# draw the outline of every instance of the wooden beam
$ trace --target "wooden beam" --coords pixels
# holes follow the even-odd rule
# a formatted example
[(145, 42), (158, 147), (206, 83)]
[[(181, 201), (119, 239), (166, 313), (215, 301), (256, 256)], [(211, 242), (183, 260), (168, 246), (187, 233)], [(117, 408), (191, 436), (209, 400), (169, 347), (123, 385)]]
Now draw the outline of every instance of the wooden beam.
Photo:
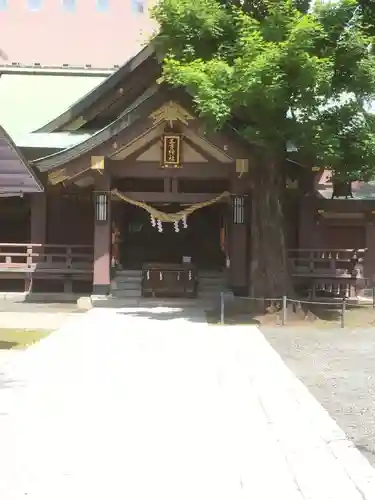
[(171, 179), (169, 177), (165, 177), (164, 180), (164, 191), (165, 193), (170, 192), (171, 192)]
[(132, 162), (131, 164), (124, 160), (123, 162), (117, 161), (108, 161), (109, 165), (108, 170), (113, 177), (124, 178), (124, 177), (137, 178), (163, 178), (167, 176), (173, 178), (198, 179), (228, 179), (235, 170), (235, 165), (233, 164), (208, 163), (193, 163), (187, 164), (180, 168), (172, 169), (161, 168), (156, 162)]

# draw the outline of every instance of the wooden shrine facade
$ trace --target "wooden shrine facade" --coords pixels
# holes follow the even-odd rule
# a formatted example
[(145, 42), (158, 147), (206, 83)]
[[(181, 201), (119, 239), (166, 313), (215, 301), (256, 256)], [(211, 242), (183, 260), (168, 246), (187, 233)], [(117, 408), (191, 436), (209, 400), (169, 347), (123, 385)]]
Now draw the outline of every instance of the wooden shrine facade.
[[(249, 293), (251, 218), (253, 148), (229, 127), (218, 133), (207, 132), (193, 110), (191, 99), (181, 90), (177, 91), (155, 83), (159, 72), (148, 48), (69, 111), (46, 126), (44, 133), (67, 131), (85, 132), (82, 142), (30, 162), (38, 188), (14, 192), (24, 197), (0, 198), (1, 235), (0, 240), (0, 291), (15, 290), (22, 291), (109, 294), (116, 267), (112, 264), (116, 256), (115, 228), (125, 220), (128, 228), (136, 218), (138, 227), (148, 224), (147, 239), (138, 239), (129, 252), (130, 236), (119, 230), (125, 253), (123, 263), (138, 262), (145, 273), (155, 271), (153, 253), (141, 260), (142, 245), (150, 248), (159, 245), (172, 255), (171, 247), (183, 238), (171, 240), (163, 247), (163, 238), (156, 239), (159, 222), (166, 218), (165, 227), (173, 228), (172, 215), (223, 195), (212, 210), (210, 222), (207, 208), (197, 209), (195, 214), (186, 216), (191, 238), (197, 240), (193, 250), (207, 253), (204, 263), (210, 264), (210, 259), (225, 269), (228, 288), (241, 295)], [(318, 183), (309, 190), (300, 189), (297, 181), (287, 179), (286, 220), (291, 271), (296, 283), (313, 288), (324, 286), (349, 289), (353, 295), (359, 288), (375, 284), (375, 200), (328, 199), (319, 193)], [(182, 248), (179, 256), (193, 259), (186, 262), (163, 262), (164, 269), (174, 269), (174, 282), (182, 275), (185, 281), (177, 284), (192, 293), (189, 270), (196, 280), (194, 256)], [(178, 234), (189, 234), (181, 217)], [(210, 246), (211, 235), (218, 240), (216, 247)], [(147, 212), (148, 220), (137, 217)], [(322, 174), (313, 171), (314, 180)], [(116, 190), (128, 202), (115, 195)], [(212, 233), (212, 224), (218, 225)]]

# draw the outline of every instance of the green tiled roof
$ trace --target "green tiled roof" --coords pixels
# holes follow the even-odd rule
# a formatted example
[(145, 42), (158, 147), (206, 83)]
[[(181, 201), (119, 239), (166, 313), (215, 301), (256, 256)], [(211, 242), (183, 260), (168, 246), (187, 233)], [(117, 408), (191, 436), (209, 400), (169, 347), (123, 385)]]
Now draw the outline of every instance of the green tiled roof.
[(0, 79), (0, 124), (12, 137), (21, 136), (39, 128), (66, 110), (76, 101), (81, 98), (106, 79), (102, 76), (49, 75), (35, 74), (1, 74)]
[(18, 147), (23, 148), (46, 148), (63, 150), (64, 149), (75, 146), (80, 143), (90, 138), (93, 134), (87, 133), (52, 132), (54, 133), (42, 133), (14, 134), (13, 140)]

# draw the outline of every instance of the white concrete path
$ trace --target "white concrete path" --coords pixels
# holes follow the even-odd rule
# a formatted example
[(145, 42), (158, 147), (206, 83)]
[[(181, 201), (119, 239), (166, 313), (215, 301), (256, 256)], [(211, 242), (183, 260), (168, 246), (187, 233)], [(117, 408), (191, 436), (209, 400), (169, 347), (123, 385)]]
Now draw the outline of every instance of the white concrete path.
[(71, 320), (62, 328), (3, 367), (4, 389), (0, 389), (0, 500), (118, 499), (141, 500), (230, 500), (250, 499), (263, 500), (375, 500), (375, 472), (307, 391), (288, 370), (255, 327), (215, 327), (206, 325), (198, 316), (193, 322), (181, 318), (165, 320), (150, 319), (151, 312), (141, 316), (120, 310), (94, 310)]
[(73, 313), (61, 312), (23, 312), (19, 311), (15, 312), (8, 312), (0, 311), (0, 328), (13, 329), (27, 329), (31, 330), (36, 329), (40, 329), (53, 330), (59, 328), (74, 315)]

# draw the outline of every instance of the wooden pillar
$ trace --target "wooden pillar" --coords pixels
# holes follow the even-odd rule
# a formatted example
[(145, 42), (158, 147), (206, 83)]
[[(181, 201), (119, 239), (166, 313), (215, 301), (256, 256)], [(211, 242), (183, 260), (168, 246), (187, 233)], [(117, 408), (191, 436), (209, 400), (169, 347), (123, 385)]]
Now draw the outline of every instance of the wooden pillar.
[(31, 195), (31, 204), (30, 237), (30, 242), (33, 244), (46, 244), (47, 234), (47, 202), (45, 193), (35, 193)]
[(300, 201), (299, 228), (299, 249), (313, 249), (319, 247), (319, 227), (316, 218), (316, 207), (314, 198), (307, 197), (303, 197)]
[(375, 286), (375, 220), (373, 221), (369, 221), (366, 225), (366, 244), (367, 250), (364, 261), (364, 276), (368, 281), (365, 286), (371, 287)]
[(97, 220), (97, 210), (95, 205), (94, 216), (94, 258), (93, 281), (93, 295), (107, 295), (110, 293), (111, 271), (111, 204), (109, 190), (110, 192), (110, 177), (104, 173), (96, 178), (96, 182), (94, 196), (94, 202), (96, 205), (96, 198), (100, 192), (107, 193), (108, 198), (107, 209), (107, 216), (105, 221)]
[[(47, 200), (46, 193), (34, 193), (30, 195), (30, 244), (45, 244), (47, 239)], [(31, 294), (33, 290), (33, 284), (32, 273), (29, 273), (24, 281), (24, 291)], [(31, 263), (38, 263), (38, 256), (31, 256), (34, 253), (32, 245), (27, 249)]]
[(244, 296), (248, 296), (248, 282), (247, 278), (248, 274), (247, 263), (247, 229), (245, 224), (232, 224), (230, 234), (229, 275), (229, 284), (231, 289), (235, 295)]

